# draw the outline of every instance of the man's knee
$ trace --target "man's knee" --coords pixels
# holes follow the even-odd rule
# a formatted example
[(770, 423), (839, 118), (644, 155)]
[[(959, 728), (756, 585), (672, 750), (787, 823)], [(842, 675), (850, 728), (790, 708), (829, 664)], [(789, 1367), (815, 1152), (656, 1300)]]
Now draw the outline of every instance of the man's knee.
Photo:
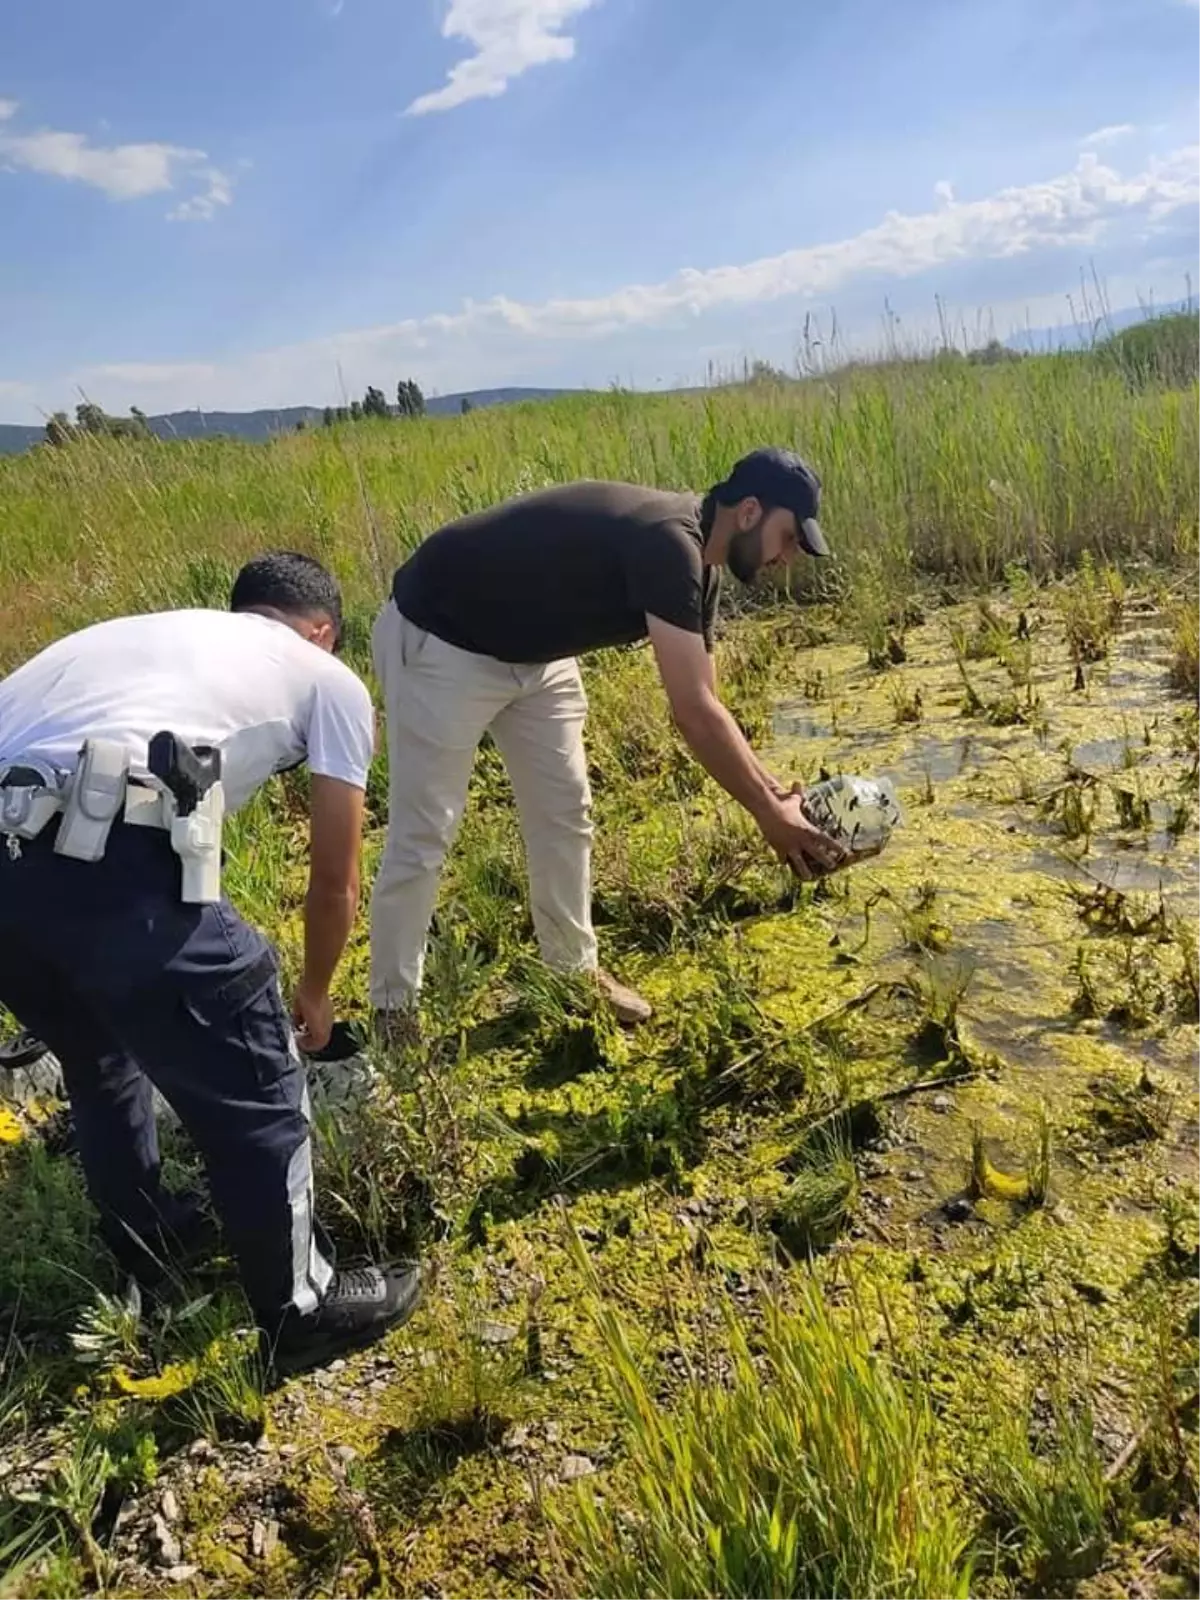
[(452, 842), (453, 828), (444, 832), (418, 834), (407, 832), (398, 838), (389, 834), (381, 859), (379, 876), (376, 887), (392, 888), (440, 871)]
[(427, 798), (424, 802), (401, 799), (391, 804), (387, 834), (382, 861), (383, 869), (392, 879), (417, 876), (440, 867), (452, 844), (460, 824), (466, 798), (465, 794), (444, 799)]
[(577, 838), (586, 843), (593, 837), (592, 797), (585, 773), (581, 776), (566, 774), (559, 780), (537, 784), (519, 806), (524, 826), (533, 834)]
[(576, 839), (583, 845), (590, 844), (594, 835), (594, 826), (591, 815), (590, 804), (576, 807), (563, 808), (552, 815), (547, 822), (540, 822), (539, 827), (551, 831), (554, 835), (565, 838)]

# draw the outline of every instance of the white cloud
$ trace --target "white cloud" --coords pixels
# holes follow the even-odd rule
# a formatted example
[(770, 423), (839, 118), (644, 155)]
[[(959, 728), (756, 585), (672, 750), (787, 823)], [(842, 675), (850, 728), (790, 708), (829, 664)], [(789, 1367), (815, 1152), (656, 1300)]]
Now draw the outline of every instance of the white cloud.
[(204, 183), (204, 190), (182, 201), (169, 215), (182, 220), (211, 220), (219, 206), (231, 203), (232, 181), (209, 163), (205, 152), (160, 142), (96, 145), (82, 133), (45, 129), (30, 133), (9, 132), (8, 127), (18, 108), (15, 101), (0, 100), (0, 170), (24, 170), (41, 176), (86, 183), (116, 201), (129, 201), (176, 189), (182, 184)]
[(118, 383), (137, 385), (183, 385), (203, 382), (217, 375), (219, 368), (207, 363), (189, 363), (163, 364), (134, 362), (100, 365), (88, 369), (89, 376)]
[(686, 268), (654, 284), (631, 284), (591, 298), (520, 302), (502, 295), (465, 303), (461, 308), (246, 355), (226, 364), (108, 366), (65, 377), (45, 389), (47, 410), (76, 388), (96, 393), (114, 410), (134, 402), (152, 410), (198, 406), (220, 409), (338, 401), (340, 370), (351, 395), (389, 374), (416, 376), (424, 386), (444, 389), (510, 381), (515, 370), (530, 373), (571, 363), (603, 379), (622, 336), (638, 344), (682, 328), (675, 348), (693, 352), (704, 337), (691, 329), (697, 318), (723, 313), (744, 328), (757, 308), (781, 301), (822, 299), (861, 281), (898, 280), (966, 264), (1009, 259), (1047, 250), (1090, 251), (1119, 226), (1124, 239), (1200, 200), (1199, 149), (1190, 146), (1152, 162), (1139, 174), (1125, 178), (1086, 151), (1071, 172), (967, 202), (940, 195), (938, 208), (917, 214), (889, 213), (874, 227), (847, 239), (797, 248), (779, 255), (705, 270)]
[(574, 40), (561, 32), (564, 26), (598, 0), (449, 0), (449, 8), (441, 29), (443, 37), (463, 39), (475, 52), (453, 67), (443, 88), (421, 95), (408, 106), (406, 114), (419, 115), (448, 110), (474, 99), (500, 96), (511, 81), (533, 66), (572, 59), (575, 48)]
[(1086, 246), (1094, 242), (1108, 221), (1133, 210), (1154, 220), (1200, 197), (1195, 146), (1153, 163), (1144, 173), (1127, 180), (1086, 151), (1071, 172), (1043, 182), (1002, 190), (986, 199), (965, 202), (944, 198), (938, 210), (915, 214), (889, 213), (881, 223), (849, 239), (801, 248), (747, 263), (700, 270), (685, 268), (659, 283), (630, 285), (595, 298), (524, 304), (501, 296), (482, 302), (468, 302), (463, 310), (348, 336), (353, 344), (382, 336), (430, 336), (500, 327), (534, 338), (599, 337), (623, 327), (661, 323), (675, 317), (799, 296), (826, 295), (853, 278), (868, 275), (906, 277), (958, 261), (1012, 257), (1046, 246)]
[(204, 153), (160, 143), (127, 144), (109, 147), (91, 146), (83, 134), (47, 130), (27, 135), (0, 135), (0, 155), (9, 165), (43, 175), (88, 183), (117, 201), (135, 199), (172, 188), (172, 173), (177, 163), (194, 162)]
[(943, 179), (934, 184), (934, 196), (944, 205), (954, 204), (955, 196), (953, 185), (949, 180)]
[(1126, 123), (1103, 126), (1095, 130), (1084, 138), (1081, 142), (1083, 146), (1088, 147), (1116, 142), (1131, 135), (1137, 131), (1134, 125)]
[(196, 177), (206, 181), (207, 189), (182, 202), (167, 214), (170, 220), (185, 221), (208, 221), (213, 219), (219, 207), (231, 205), (233, 196), (233, 180), (229, 175), (214, 167), (207, 167), (198, 171)]

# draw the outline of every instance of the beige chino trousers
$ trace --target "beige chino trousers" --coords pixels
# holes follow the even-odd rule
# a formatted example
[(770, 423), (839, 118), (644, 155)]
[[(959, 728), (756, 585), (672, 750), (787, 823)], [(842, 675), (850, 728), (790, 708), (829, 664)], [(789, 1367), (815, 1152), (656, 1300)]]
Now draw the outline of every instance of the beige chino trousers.
[(389, 756), (389, 812), (387, 842), (371, 898), (371, 1005), (392, 1010), (409, 1004), (419, 988), (440, 870), (461, 821), (476, 749), (485, 731), (490, 731), (508, 772), (518, 807), (528, 866), (534, 926), (543, 960), (560, 970), (595, 969), (598, 955), (590, 911), (591, 800), (582, 735), (587, 703), (576, 660), (518, 666), (460, 649), (416, 627), (389, 599), (375, 623), (372, 642), (375, 673), (383, 689)]

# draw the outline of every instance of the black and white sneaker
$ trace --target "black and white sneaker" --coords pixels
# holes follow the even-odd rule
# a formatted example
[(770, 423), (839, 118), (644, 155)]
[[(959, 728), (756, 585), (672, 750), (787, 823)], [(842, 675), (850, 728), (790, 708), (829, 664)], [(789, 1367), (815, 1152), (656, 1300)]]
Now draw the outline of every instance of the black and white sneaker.
[(420, 1303), (424, 1279), (419, 1263), (401, 1262), (381, 1267), (371, 1266), (337, 1272), (320, 1308), (306, 1316), (288, 1311), (275, 1333), (265, 1339), (269, 1367), (280, 1377), (317, 1367), (336, 1357), (369, 1346), (411, 1317)]
[(314, 1110), (347, 1109), (371, 1099), (378, 1086), (378, 1074), (364, 1053), (364, 1037), (348, 1022), (336, 1021), (330, 1039), (320, 1051), (304, 1051), (307, 1076)]
[(0, 1042), (0, 1068), (10, 1071), (27, 1068), (49, 1054), (49, 1047), (31, 1032), (22, 1031)]

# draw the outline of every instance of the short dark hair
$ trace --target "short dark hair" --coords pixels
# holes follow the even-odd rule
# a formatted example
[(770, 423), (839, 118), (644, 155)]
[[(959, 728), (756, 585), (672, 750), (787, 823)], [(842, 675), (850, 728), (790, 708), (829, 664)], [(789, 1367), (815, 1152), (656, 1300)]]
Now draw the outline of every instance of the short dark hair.
[(245, 564), (236, 577), (230, 596), (230, 609), (235, 612), (267, 606), (287, 615), (309, 615), (320, 612), (328, 616), (334, 625), (335, 649), (341, 640), (343, 624), (341, 592), (333, 576), (314, 558), (295, 551), (270, 551)]
[[(742, 493), (731, 491), (726, 482), (722, 482), (709, 490), (702, 499), (700, 517), (702, 537), (706, 541), (711, 533), (718, 505), (723, 506), (735, 506), (745, 497)], [(764, 514), (776, 509), (775, 503), (759, 496), (760, 505)]]

